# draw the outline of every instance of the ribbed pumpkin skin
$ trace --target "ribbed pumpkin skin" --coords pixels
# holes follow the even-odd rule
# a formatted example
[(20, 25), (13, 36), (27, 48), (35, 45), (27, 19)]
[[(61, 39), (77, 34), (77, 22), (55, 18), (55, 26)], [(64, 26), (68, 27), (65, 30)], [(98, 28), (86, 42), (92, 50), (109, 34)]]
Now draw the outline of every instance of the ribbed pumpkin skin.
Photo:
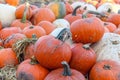
[(72, 69), (71, 70), (72, 75), (70, 76), (63, 76), (62, 73), (63, 73), (63, 69), (61, 68), (54, 70), (49, 73), (44, 80), (85, 80), (85, 76), (84, 78), (83, 73), (82, 75), (79, 71)]
[(55, 69), (61, 67), (62, 67), (61, 62), (64, 61), (69, 62), (71, 58), (71, 51), (70, 46), (66, 43), (61, 43), (63, 42), (59, 40), (54, 38), (53, 36), (47, 35), (45, 36), (41, 36), (43, 37), (39, 38), (35, 44), (34, 50), (35, 52), (35, 56), (39, 63), (43, 66), (49, 69)]
[(64, 3), (62, 2), (53, 2), (49, 4), (48, 7), (49, 8), (53, 11), (57, 19), (58, 18), (63, 18), (66, 14), (66, 7)]
[(17, 77), (17, 80), (44, 80), (45, 76), (47, 75), (49, 71), (43, 67), (39, 64), (32, 64), (34, 65), (30, 64), (30, 59), (28, 59), (24, 61), (18, 66), (16, 73)]
[(86, 75), (96, 62), (96, 56), (95, 51), (91, 48), (89, 47), (88, 49), (86, 46), (86, 49), (82, 43), (76, 43), (75, 45), (74, 43), (74, 47), (70, 50), (72, 50), (72, 57), (70, 63), (70, 67), (79, 71), (83, 74)]
[(70, 28), (72, 35), (72, 37), (73, 41), (77, 42), (88, 43), (93, 43), (99, 41), (102, 37), (104, 33), (104, 28), (103, 24), (100, 19), (99, 19), (95, 17), (91, 17), (89, 18), (81, 19), (77, 20), (72, 23)]
[[(102, 61), (101, 61), (95, 64), (91, 70), (89, 76), (89, 80), (120, 80), (120, 63), (118, 63), (115, 61), (108, 60), (104, 60)], [(106, 68), (105, 70), (104, 65), (108, 65), (107, 66), (109, 65), (111, 67), (106, 67)]]

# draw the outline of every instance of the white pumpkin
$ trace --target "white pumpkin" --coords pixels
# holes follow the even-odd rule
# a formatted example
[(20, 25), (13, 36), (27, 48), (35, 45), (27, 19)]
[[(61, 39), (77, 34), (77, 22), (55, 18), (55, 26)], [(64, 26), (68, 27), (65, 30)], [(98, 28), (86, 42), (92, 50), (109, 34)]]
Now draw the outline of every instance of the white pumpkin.
[(94, 5), (86, 3), (87, 4), (85, 4), (80, 8), (83, 8), (83, 10), (86, 6), (86, 10), (96, 11), (96, 7)]
[(97, 8), (97, 12), (104, 13), (106, 13), (110, 8), (112, 11), (113, 4), (108, 2), (107, 2), (105, 3), (104, 3), (100, 6)]
[(99, 61), (109, 59), (111, 60), (120, 61), (120, 35), (113, 33), (105, 33), (102, 39), (98, 42), (90, 46), (93, 48), (97, 55), (97, 61)]
[(55, 29), (48, 35), (51, 35), (55, 37), (59, 37), (64, 38), (65, 42), (70, 45), (74, 44), (73, 43), (72, 40), (72, 36), (69, 28), (64, 28), (66, 27), (62, 28), (64, 27), (60, 27)]
[(12, 21), (16, 19), (15, 15), (16, 7), (5, 4), (0, 4), (0, 21), (2, 22), (2, 26), (5, 27), (9, 27)]
[(86, 3), (86, 2), (75, 1), (77, 2), (73, 2), (71, 5), (74, 10), (77, 6), (79, 6), (83, 7)]
[(105, 3), (104, 3), (100, 6), (97, 8), (97, 11), (101, 13), (105, 13), (106, 12), (110, 9), (111, 9), (111, 12), (114, 13), (118, 13), (119, 8), (120, 10), (120, 5), (119, 4), (109, 3), (111, 2), (107, 2)]
[(63, 19), (55, 19), (57, 20), (53, 21), (53, 26), (54, 24), (56, 28), (59, 27), (65, 27), (69, 28), (70, 26), (70, 24), (67, 20)]

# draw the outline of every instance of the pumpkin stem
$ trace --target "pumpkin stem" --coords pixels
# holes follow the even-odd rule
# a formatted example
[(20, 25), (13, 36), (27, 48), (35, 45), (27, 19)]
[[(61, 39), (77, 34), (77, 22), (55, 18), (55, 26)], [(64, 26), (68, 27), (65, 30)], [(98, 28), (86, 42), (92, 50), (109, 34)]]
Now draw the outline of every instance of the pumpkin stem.
[(77, 9), (81, 7), (80, 5), (78, 6), (73, 10), (72, 15), (75, 16), (76, 16)]
[(120, 8), (118, 11), (118, 14), (120, 14)]
[(24, 11), (23, 16), (21, 20), (22, 23), (25, 23), (27, 18), (26, 17), (27, 12), (29, 7), (30, 6), (28, 2), (26, 2)]
[(60, 64), (62, 64), (64, 69), (63, 74), (63, 76), (71, 76), (72, 75), (71, 70), (67, 62), (65, 61), (64, 61)]
[(71, 37), (71, 33), (69, 29), (68, 28), (64, 28), (58, 35), (56, 38), (62, 41), (63, 42), (64, 42), (70, 38)]
[(29, 29), (33, 29), (34, 27), (32, 24), (29, 28)]
[(111, 70), (111, 66), (107, 64), (106, 64), (102, 67), (106, 70)]
[(82, 46), (84, 47), (83, 48), (87, 50), (91, 49), (90, 48), (90, 44), (86, 44)]
[(108, 17), (104, 14), (101, 14), (101, 13), (94, 11), (88, 10), (86, 11), (82, 14), (82, 18), (86, 18), (88, 13), (98, 15), (102, 17)]
[(33, 45), (37, 40), (37, 38), (25, 38), (21, 40), (18, 40), (17, 42), (13, 44), (12, 48), (15, 52), (17, 55), (17, 57), (19, 61), (19, 63), (23, 61), (24, 59), (25, 50), (28, 45), (32, 43)]
[(107, 12), (110, 13), (112, 12), (112, 9), (110, 7)]
[(34, 65), (39, 63), (38, 62), (35, 57), (36, 56), (32, 56), (31, 59), (30, 64)]

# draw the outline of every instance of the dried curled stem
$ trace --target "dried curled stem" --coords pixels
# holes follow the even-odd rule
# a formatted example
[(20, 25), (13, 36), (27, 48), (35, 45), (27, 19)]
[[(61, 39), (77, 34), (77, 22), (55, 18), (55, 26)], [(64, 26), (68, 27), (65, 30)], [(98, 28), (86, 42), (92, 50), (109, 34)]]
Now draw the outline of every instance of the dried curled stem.
[(9, 65), (6, 66), (0, 69), (0, 80), (17, 80), (16, 75), (17, 66)]
[(13, 44), (12, 48), (15, 52), (17, 55), (17, 57), (20, 63), (21, 62), (25, 59), (24, 58), (25, 50), (28, 45), (32, 43), (33, 45), (37, 40), (37, 38), (25, 38), (23, 39), (18, 41), (14, 44)]

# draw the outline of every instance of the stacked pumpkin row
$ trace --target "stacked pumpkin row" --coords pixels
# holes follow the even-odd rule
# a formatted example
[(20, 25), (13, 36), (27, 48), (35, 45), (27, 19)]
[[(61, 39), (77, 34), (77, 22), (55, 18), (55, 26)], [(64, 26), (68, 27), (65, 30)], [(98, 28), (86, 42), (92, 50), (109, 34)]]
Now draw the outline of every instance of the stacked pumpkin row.
[[(10, 5), (6, 4), (0, 4), (0, 44), (1, 48), (0, 53), (0, 75), (2, 79), (9, 80), (69, 80), (67, 79), (76, 80), (86, 80), (86, 76), (88, 80), (118, 80), (120, 79), (119, 75), (120, 71), (119, 69), (120, 65), (119, 61), (120, 61), (119, 51), (120, 51), (119, 47), (120, 39), (119, 40), (120, 35), (118, 33), (120, 24), (119, 20), (120, 16), (119, 11), (118, 2), (110, 1), (112, 2), (105, 2), (101, 0), (101, 2), (96, 4), (96, 5), (89, 1), (82, 1), (74, 2), (71, 4), (67, 2), (63, 2), (59, 1), (54, 2), (50, 2), (47, 6), (43, 4), (40, 8), (34, 5), (31, 5), (27, 2), (23, 4), (18, 5), (18, 2), (14, 7), (11, 3)], [(118, 8), (115, 11), (114, 8)]]

